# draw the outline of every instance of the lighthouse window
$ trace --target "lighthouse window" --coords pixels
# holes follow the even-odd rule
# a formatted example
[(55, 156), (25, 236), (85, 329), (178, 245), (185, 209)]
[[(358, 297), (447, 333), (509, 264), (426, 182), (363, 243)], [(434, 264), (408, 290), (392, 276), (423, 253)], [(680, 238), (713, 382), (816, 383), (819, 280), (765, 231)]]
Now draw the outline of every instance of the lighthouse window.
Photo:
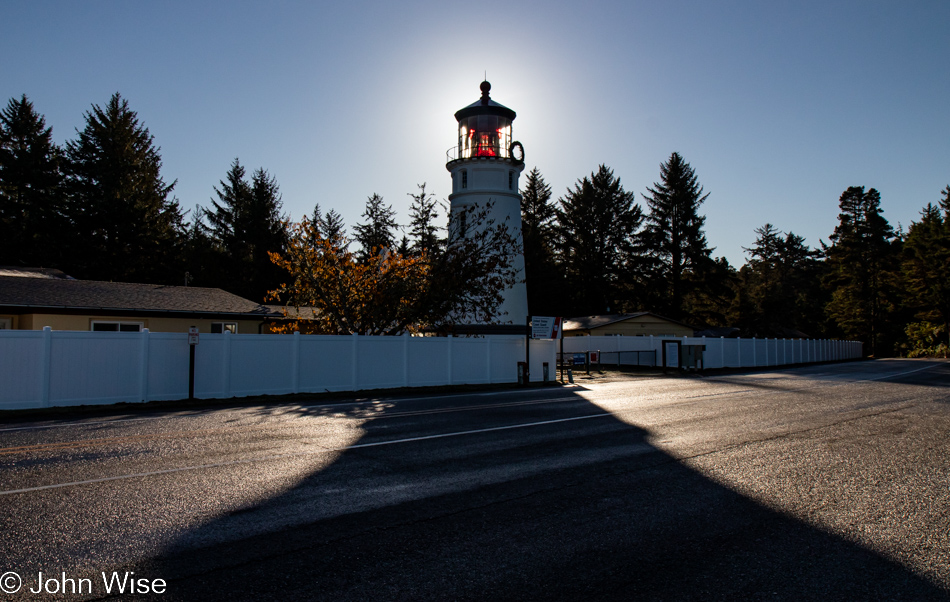
[(513, 190), (513, 172), (509, 170), (508, 177), (508, 186), (509, 190)]
[(511, 141), (511, 120), (501, 116), (491, 115), (476, 115), (461, 119), (459, 125), (459, 158), (486, 157), (509, 157), (509, 148)]
[(462, 170), (461, 173), (461, 186), (463, 189), (467, 188), (468, 179), (467, 176), (467, 170)]

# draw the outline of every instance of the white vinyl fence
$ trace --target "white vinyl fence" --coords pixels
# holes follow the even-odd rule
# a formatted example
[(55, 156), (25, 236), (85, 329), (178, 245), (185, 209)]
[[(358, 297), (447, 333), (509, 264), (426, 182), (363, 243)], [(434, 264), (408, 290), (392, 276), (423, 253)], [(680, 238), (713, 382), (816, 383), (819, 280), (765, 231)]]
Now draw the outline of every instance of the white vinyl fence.
[[(486, 383), (512, 383), (518, 380), (517, 364), (525, 359), (525, 337), (491, 336), (482, 338), (333, 336), (238, 334), (201, 334), (196, 350), (195, 396), (199, 398), (222, 398), (257, 395)], [(18, 409), (91, 404), (183, 399), (188, 397), (189, 355), (188, 334), (175, 333), (138, 333), (0, 330), (0, 409)], [(530, 355), (532, 380), (542, 379), (542, 363), (548, 363), (551, 380), (555, 377), (556, 341), (550, 340), (531, 341)]]
[(675, 367), (679, 365), (678, 352), (682, 345), (701, 345), (705, 347), (702, 356), (702, 368), (714, 369), (721, 368), (762, 367), (854, 359), (862, 357), (863, 350), (861, 341), (851, 341), (799, 339), (758, 339), (690, 337), (618, 336), (564, 337), (564, 353), (600, 352), (599, 363), (603, 365), (640, 366), (663, 366), (663, 346), (675, 342), (680, 344), (667, 346), (666, 367)]

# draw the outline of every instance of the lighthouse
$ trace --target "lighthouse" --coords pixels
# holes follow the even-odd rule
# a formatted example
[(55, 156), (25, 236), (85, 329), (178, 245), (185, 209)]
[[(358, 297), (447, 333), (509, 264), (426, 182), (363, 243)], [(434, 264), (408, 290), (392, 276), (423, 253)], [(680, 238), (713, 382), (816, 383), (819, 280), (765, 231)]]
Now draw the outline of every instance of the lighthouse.
[[(516, 112), (490, 99), (491, 84), (485, 80), (480, 85), (481, 95), (480, 99), (456, 112), (455, 117), (458, 123), (458, 143), (447, 152), (447, 168), (452, 178), (452, 192), (449, 196), (451, 216), (454, 221), (472, 206), (483, 208), (491, 206), (488, 218), (495, 224), (506, 224), (520, 247), (522, 243), (521, 195), (519, 189), (519, 179), (524, 167), (524, 147), (512, 138), (512, 123), (516, 116)], [(518, 273), (517, 283), (504, 291), (498, 321), (504, 324), (525, 325), (528, 312), (523, 253), (519, 252), (513, 263)], [(465, 225), (451, 224), (456, 231), (465, 231)]]

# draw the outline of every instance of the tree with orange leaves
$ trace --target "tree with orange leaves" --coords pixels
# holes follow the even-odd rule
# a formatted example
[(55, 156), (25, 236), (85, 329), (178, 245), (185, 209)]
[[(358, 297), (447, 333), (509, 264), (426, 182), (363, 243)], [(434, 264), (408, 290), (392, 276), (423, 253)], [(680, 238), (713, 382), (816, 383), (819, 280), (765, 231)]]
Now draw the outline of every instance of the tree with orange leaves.
[(332, 240), (324, 237), (319, 226), (306, 219), (291, 227), (291, 238), (285, 253), (271, 253), (271, 260), (289, 274), (291, 280), (270, 293), (271, 297), (297, 309), (308, 308), (314, 313), (312, 319), (297, 319), (276, 329), (281, 332), (299, 332), (313, 334), (397, 335), (402, 333), (444, 329), (461, 322), (493, 323), (500, 320), (499, 312), (504, 290), (515, 284), (518, 274), (513, 261), (518, 251), (518, 242), (506, 224), (496, 224), (488, 219), (490, 206), (468, 209), (464, 223), (473, 224), (464, 232), (452, 234), (444, 246), (416, 255), (403, 255), (392, 249), (375, 247), (361, 261), (349, 250), (346, 238)]

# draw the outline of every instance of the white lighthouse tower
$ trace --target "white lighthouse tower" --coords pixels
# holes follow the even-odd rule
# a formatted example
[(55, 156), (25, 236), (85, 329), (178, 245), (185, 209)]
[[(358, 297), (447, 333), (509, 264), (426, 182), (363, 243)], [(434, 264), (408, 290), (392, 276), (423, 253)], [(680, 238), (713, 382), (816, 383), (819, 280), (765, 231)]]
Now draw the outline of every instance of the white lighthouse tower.
[[(449, 197), (452, 219), (459, 215), (461, 210), (473, 206), (484, 207), (491, 201), (491, 212), (488, 217), (496, 224), (507, 223), (520, 247), (522, 242), (521, 198), (519, 186), (520, 175), (524, 168), (524, 151), (521, 143), (512, 140), (512, 122), (516, 116), (516, 112), (491, 100), (489, 94), (491, 87), (490, 82), (484, 81), (479, 85), (482, 93), (480, 100), (454, 113), (458, 124), (458, 144), (447, 152), (447, 169), (452, 175), (452, 192)], [(515, 285), (504, 292), (504, 300), (500, 308), (500, 323), (525, 326), (528, 311), (523, 254), (519, 253), (514, 262), (519, 275)]]

